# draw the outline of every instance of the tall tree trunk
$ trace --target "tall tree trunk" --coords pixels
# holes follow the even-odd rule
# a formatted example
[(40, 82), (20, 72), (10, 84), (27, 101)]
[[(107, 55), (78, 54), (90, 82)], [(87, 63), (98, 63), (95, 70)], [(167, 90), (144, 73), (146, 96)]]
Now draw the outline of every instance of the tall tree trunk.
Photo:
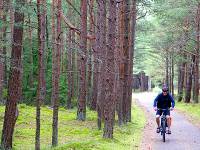
[(178, 102), (182, 101), (182, 92), (184, 91), (181, 91), (182, 84), (183, 82), (181, 81), (185, 81), (183, 79), (182, 68), (182, 64), (181, 66), (182, 62), (179, 62), (178, 65)]
[(117, 22), (116, 25), (117, 25), (116, 30), (117, 35), (116, 38), (116, 47), (114, 55), (115, 55), (115, 70), (116, 74), (115, 89), (116, 106), (116, 109), (118, 117), (118, 123), (120, 127), (123, 123), (123, 119), (122, 104), (123, 99), (119, 96), (122, 96), (122, 94), (121, 94), (123, 90), (122, 91), (123, 87), (121, 86), (120, 85), (120, 65), (121, 61), (120, 52), (121, 48), (120, 45), (121, 47), (120, 36), (121, 31), (120, 28), (121, 30), (120, 22), (121, 24), (120, 16), (121, 14), (120, 9), (121, 5), (119, 3), (117, 4), (116, 17), (117, 18), (116, 21)]
[(60, 42), (61, 48), (61, 67), (60, 65), (61, 69), (61, 74), (64, 73), (65, 67), (65, 57), (64, 44), (64, 35), (62, 31), (60, 36), (61, 40), (61, 44)]
[[(29, 80), (29, 84), (32, 89), (33, 87), (33, 49), (32, 34), (32, 23), (30, 13), (28, 15), (28, 25), (29, 23), (28, 32), (28, 36), (30, 52), (29, 54), (30, 54), (29, 64), (30, 64)], [(32, 4), (32, 0), (30, 0), (29, 3), (30, 6)]]
[(172, 93), (172, 62), (171, 51), (169, 54), (169, 86), (168, 89), (169, 87), (169, 92)]
[(101, 129), (101, 123), (103, 116), (103, 102), (105, 98), (104, 92), (105, 93), (104, 79), (105, 75), (104, 76), (105, 70), (105, 58), (106, 57), (102, 56), (106, 54), (106, 0), (98, 0), (97, 3), (97, 23), (96, 42), (96, 50), (98, 58), (95, 59), (98, 61), (97, 74), (97, 81), (98, 79), (97, 88), (97, 108), (98, 119), (97, 124), (98, 122), (98, 129)]
[[(89, 43), (88, 46), (88, 69), (87, 73), (88, 71), (87, 84), (87, 102), (91, 108), (92, 97), (91, 93), (92, 95), (92, 51), (94, 48), (94, 42), (95, 41), (91, 40), (87, 43)], [(93, 11), (94, 4), (94, 0), (89, 0), (89, 12), (90, 16), (89, 20), (90, 22), (89, 27), (89, 31), (90, 35), (94, 35), (95, 31), (93, 30), (95, 30), (94, 25), (94, 9)]]
[[(73, 32), (70, 28), (68, 31), (68, 35), (65, 36), (69, 38), (68, 39), (67, 41), (66, 39), (68, 47), (66, 54), (67, 54), (67, 66), (66, 64), (67, 68), (66, 67), (67, 75), (66, 73), (67, 77), (67, 91), (68, 89), (67, 94), (67, 103), (66, 105), (67, 109), (71, 109), (72, 107), (72, 98), (73, 94), (72, 96), (73, 92), (72, 94), (73, 86), (73, 67), (72, 69), (73, 65), (72, 58), (73, 53), (72, 50), (73, 52), (72, 37), (72, 32)], [(72, 12), (70, 8), (69, 7), (68, 13), (67, 11), (68, 16), (72, 16)], [(70, 0), (70, 4), (71, 2), (71, 0)]]
[(0, 0), (0, 20), (2, 20), (2, 23), (0, 27), (0, 104), (1, 104), (5, 103), (3, 101), (2, 94), (3, 96), (2, 92), (3, 94), (4, 77), (4, 58), (3, 60), (4, 56), (3, 58), (4, 54), (3, 49), (5, 43), (3, 42), (4, 28), (5, 28), (4, 26), (5, 22), (3, 22), (4, 20), (4, 1), (2, 0)]
[(130, 1), (128, 0), (124, 0), (126, 1), (121, 2), (121, 15), (120, 19), (121, 21), (120, 26), (120, 30), (121, 52), (121, 56), (120, 75), (120, 79), (121, 93), (122, 95), (120, 96), (122, 103), (122, 109), (123, 123), (127, 123), (129, 114), (128, 113), (132, 112), (128, 109), (132, 107), (128, 105), (131, 104), (130, 99), (128, 95), (130, 94), (129, 87), (129, 81), (130, 65), (131, 64), (130, 59), (130, 52), (131, 48), (130, 43), (131, 38), (130, 37), (130, 15)]
[(105, 123), (104, 128), (104, 132), (103, 137), (106, 138), (113, 138), (113, 131), (115, 115), (115, 99), (113, 93), (114, 95), (114, 83), (115, 79), (114, 68), (114, 50), (112, 50), (116, 48), (116, 43), (115, 39), (116, 33), (116, 1), (114, 0), (110, 0), (109, 3), (109, 8), (108, 27), (108, 40), (106, 58), (107, 62), (106, 63), (107, 68), (106, 71), (105, 90), (104, 112)]
[(184, 74), (184, 80), (183, 84), (185, 85), (183, 85), (185, 92), (186, 90), (187, 84), (188, 72), (187, 73), (188, 68), (188, 64), (187, 60), (188, 62), (188, 57), (189, 56), (185, 55), (186, 61), (187, 63), (185, 63)]
[[(186, 78), (187, 74), (186, 65), (187, 56), (185, 53), (182, 58), (183, 58), (183, 59), (182, 63), (181, 61), (179, 65), (178, 76), (178, 101), (182, 101), (183, 95), (183, 90), (186, 86), (185, 85), (187, 77)], [(190, 27), (189, 21), (189, 17), (187, 16), (184, 20), (184, 40), (186, 41), (188, 38), (189, 34), (188, 30), (189, 32), (189, 25)], [(180, 47), (181, 51), (183, 47)]]
[[(49, 36), (48, 23), (49, 25), (48, 20), (48, 16), (47, 14), (45, 19), (46, 21), (46, 38), (45, 36), (46, 42), (46, 46), (48, 50), (50, 49), (49, 44), (50, 39), (49, 41)], [(47, 57), (48, 59), (48, 52), (46, 52), (46, 58), (48, 61)], [(47, 64), (46, 63), (46, 65), (47, 65)]]
[[(179, 102), (182, 101), (183, 95), (183, 91), (185, 76), (185, 68), (186, 64), (185, 59), (183, 63), (182, 61), (179, 65), (178, 74), (178, 100)], [(184, 59), (186, 57), (184, 54)]]
[(130, 63), (129, 68), (130, 66), (129, 71), (130, 71), (129, 74), (129, 87), (128, 92), (129, 90), (128, 99), (129, 97), (128, 103), (129, 101), (128, 106), (128, 113), (127, 115), (128, 119), (127, 117), (128, 122), (131, 122), (131, 114), (132, 98), (132, 93), (133, 77), (133, 60), (134, 56), (135, 42), (135, 38), (136, 22), (137, 11), (136, 8), (136, 0), (133, 0), (132, 3), (132, 11), (131, 24), (131, 28), (130, 43), (131, 41), (130, 46)]
[(72, 88), (72, 96), (73, 98), (76, 97), (78, 89), (77, 91), (76, 83), (77, 71), (77, 65), (76, 61), (77, 63), (76, 55), (77, 53), (75, 51), (75, 31), (72, 30), (72, 38), (71, 36), (72, 40), (72, 50), (73, 48), (72, 53), (72, 82), (71, 80)]
[(9, 5), (9, 1), (4, 0), (0, 0), (0, 20), (2, 20), (2, 23), (0, 29), (0, 104), (5, 104), (5, 100), (3, 98), (3, 89), (6, 88), (7, 88), (7, 62), (6, 64), (7, 60), (6, 55), (7, 54), (6, 49), (6, 40), (7, 42), (6, 38), (7, 32), (6, 34), (7, 27), (6, 23), (7, 19), (7, 15), (8, 9), (7, 5)]
[(173, 98), (174, 96), (174, 57), (172, 53), (171, 55), (171, 91)]
[(79, 59), (80, 64), (79, 68), (80, 74), (80, 79), (79, 84), (80, 82), (79, 91), (78, 106), (77, 115), (77, 119), (80, 120), (84, 121), (86, 118), (86, 65), (87, 55), (86, 57), (87, 49), (87, 37), (86, 39), (87, 33), (87, 0), (81, 0), (81, 26), (80, 43), (80, 47), (81, 53), (79, 55), (80, 61)]
[(73, 85), (72, 82), (73, 78), (72, 73), (73, 73), (72, 70), (72, 32), (70, 29), (68, 32), (68, 46), (69, 48), (67, 52), (67, 79), (68, 83), (67, 86), (68, 84), (67, 90), (68, 88), (67, 104), (67, 108), (70, 109), (71, 109), (72, 105), (71, 107), (72, 103), (71, 105), (72, 97), (72, 89)]
[(185, 100), (184, 101), (185, 103), (189, 103), (191, 98), (191, 94), (192, 84), (192, 76), (193, 72), (191, 71), (193, 71), (193, 67), (194, 59), (196, 57), (192, 56), (192, 62), (189, 64), (188, 62), (187, 67), (187, 72), (186, 85)]
[[(8, 79), (7, 70), (8, 66), (7, 57), (7, 52), (9, 48), (10, 47), (6, 46), (6, 44), (3, 46), (3, 53), (4, 61), (3, 59), (4, 63), (4, 80), (3, 78), (4, 82), (4, 88), (6, 88), (7, 90), (8, 86)], [(4, 5), (8, 6), (4, 8), (4, 12), (5, 12), (3, 17), (3, 21), (6, 22), (7, 22), (7, 18), (9, 18), (6, 16), (9, 16), (10, 4), (11, 3), (10, 0), (3, 0), (4, 4)], [(8, 26), (6, 25), (4, 26), (3, 37), (3, 43), (6, 43), (7, 40), (7, 35), (9, 35), (7, 32)], [(11, 35), (12, 37), (12, 33), (10, 33)], [(14, 14), (14, 12), (11, 13)], [(5, 104), (5, 99), (4, 102)]]
[(37, 0), (38, 26), (38, 48), (39, 46), (38, 52), (39, 64), (38, 69), (39, 67), (38, 85), (37, 95), (36, 108), (36, 128), (35, 145), (35, 149), (38, 150), (40, 149), (40, 110), (41, 102), (45, 100), (46, 90), (45, 73), (45, 45), (46, 21), (46, 0)]
[[(4, 88), (7, 88), (7, 49), (8, 49), (6, 45), (3, 46), (3, 50), (4, 64), (4, 76), (3, 74), (4, 78), (4, 80), (3, 78), (4, 82)], [(4, 26), (3, 37), (3, 42), (6, 43), (7, 39), (7, 35), (6, 30), (7, 32), (7, 26)], [(7, 13), (4, 13), (3, 21), (6, 22), (7, 20), (7, 18), (8, 8), (5, 8), (5, 12)], [(4, 3), (4, 4), (8, 6), (9, 5), (9, 1), (7, 1), (5, 0)]]
[[(47, 73), (52, 67), (51, 65), (48, 65), (48, 61), (49, 63), (51, 59), (52, 61), (52, 55), (51, 57), (52, 51), (52, 38), (51, 40), (49, 34), (50, 36), (50, 32), (52, 36), (53, 33), (49, 30), (50, 28), (49, 24), (50, 25), (52, 24), (50, 23), (51, 21), (50, 19), (52, 18), (48, 17), (48, 13), (47, 12), (46, 19), (46, 35), (45, 39), (46, 41), (46, 45), (45, 60), (45, 64), (46, 72), (45, 74), (47, 79), (49, 79), (51, 76), (51, 74)], [(49, 105), (49, 100), (48, 103)]]
[(199, 93), (199, 58), (200, 42), (200, 2), (198, 5), (196, 17), (196, 52), (194, 66), (194, 79), (193, 94), (193, 101), (196, 103), (198, 103), (199, 99), (198, 101)]
[(169, 53), (167, 49), (166, 51), (166, 62), (165, 66), (166, 68), (165, 77), (166, 75), (165, 79), (165, 83), (163, 84), (167, 84), (165, 85), (169, 86)]
[(124, 30), (125, 26), (124, 23), (125, 25), (124, 19), (125, 15), (124, 11), (125, 13), (124, 7), (125, 3), (123, 0), (120, 4), (119, 2), (120, 12), (119, 21), (120, 21), (119, 25), (120, 25), (119, 29), (120, 49), (120, 65), (119, 69), (120, 75), (120, 90), (121, 92), (119, 94), (119, 100), (120, 98), (119, 105), (119, 111), (121, 112), (119, 112), (122, 118), (122, 122), (125, 123), (124, 112), (124, 108), (123, 110), (124, 104), (123, 91), (125, 90), (124, 87), (125, 81), (124, 83), (125, 78), (124, 63), (124, 55), (123, 51), (124, 41)]
[[(56, 62), (55, 58), (56, 56), (55, 57), (56, 53), (56, 39), (55, 24), (55, 10), (56, 4), (57, 6), (56, 0), (52, 0), (51, 11), (52, 19), (51, 17), (52, 21), (52, 38), (51, 36), (52, 44), (52, 71), (54, 70), (55, 66), (54, 62)], [(52, 94), (51, 101), (51, 105), (53, 108), (54, 103), (53, 105), (54, 98), (53, 100), (53, 96)], [(53, 85), (54, 81), (55, 82), (54, 80), (55, 78), (52, 74), (52, 87)], [(53, 93), (53, 90), (52, 91)]]
[(13, 4), (14, 6), (13, 1), (14, 0), (10, 0), (9, 2), (10, 16), (10, 22), (11, 36), (11, 42), (13, 40), (12, 37), (13, 39), (12, 34), (13, 36), (14, 26), (14, 18), (15, 20), (14, 15), (14, 7)]
[[(99, 30), (100, 25), (98, 23), (100, 23), (100, 5), (98, 2), (98, 6), (97, 11), (98, 11), (97, 18), (97, 22), (98, 22), (97, 25), (96, 37), (96, 41), (94, 42), (93, 47), (91, 47), (93, 51), (93, 60), (94, 58), (93, 62), (94, 62), (93, 68), (93, 72), (92, 91), (91, 106), (89, 107), (93, 110), (96, 110), (97, 108), (97, 102), (98, 90), (98, 86), (99, 80), (98, 82), (99, 75), (100, 73), (98, 72), (99, 62), (98, 58), (99, 54), (98, 53), (99, 51), (97, 49), (97, 42), (101, 42), (99, 41), (100, 39), (100, 28)], [(90, 23), (93, 23), (93, 25), (95, 21), (94, 16), (92, 19), (91, 17), (91, 21), (92, 21), (93, 18), (93, 22)], [(93, 16), (94, 14), (94, 12), (90, 12), (92, 13)], [(91, 24), (91, 29), (93, 29), (92, 26)], [(95, 29), (92, 31), (95, 32)], [(90, 0), (92, 1), (94, 0)], [(93, 26), (94, 28), (94, 25)]]
[(25, 1), (23, 0), (16, 0), (16, 7), (14, 15), (15, 15), (15, 22), (13, 34), (13, 42), (11, 56), (11, 65), (9, 81), (8, 86), (8, 98), (6, 104), (5, 114), (4, 119), (3, 128), (1, 141), (1, 145), (3, 149), (12, 149), (12, 144), (14, 128), (17, 119), (18, 113), (17, 107), (17, 103), (21, 97), (21, 91), (20, 93), (21, 87), (22, 75), (21, 56), (22, 50), (23, 32), (23, 28), (24, 16), (23, 12), (18, 9), (23, 7)]
[(57, 26), (56, 33), (57, 31), (56, 42), (56, 49), (53, 49), (53, 56), (56, 58), (53, 58), (53, 73), (52, 77), (53, 77), (52, 87), (52, 91), (53, 107), (53, 113), (52, 136), (52, 146), (57, 146), (58, 142), (58, 119), (59, 101), (59, 87), (60, 69), (60, 65), (61, 41), (61, 6), (62, 2), (61, 0), (57, 0)]
[(94, 61), (93, 78), (92, 83), (93, 81), (92, 95), (91, 104), (90, 108), (93, 110), (96, 110), (97, 100), (97, 91), (98, 87), (97, 89), (98, 83), (98, 74), (97, 76), (98, 72), (97, 74), (98, 70), (98, 66), (97, 53), (96, 48), (94, 48), (93, 51)]
[[(75, 86), (76, 92), (77, 104), (78, 102), (78, 101), (80, 94), (80, 69), (79, 71), (80, 67), (80, 59), (79, 55), (80, 57), (80, 52), (78, 51), (76, 51), (75, 56), (76, 60), (75, 58), (75, 65), (76, 63), (75, 67), (76, 65), (75, 72), (76, 72), (75, 79), (75, 84), (74, 82)], [(76, 49), (80, 49), (80, 42), (79, 43), (78, 45), (76, 42), (76, 41), (80, 41), (80, 40), (80, 37), (76, 36), (75, 36), (74, 40), (74, 44)], [(76, 33), (73, 34), (76, 35)]]
[(128, 109), (129, 101), (128, 94), (129, 80), (130, 58), (130, 44), (129, 46), (130, 36), (129, 37), (130, 29), (130, 0), (125, 0), (124, 7), (124, 15), (125, 13), (124, 22), (124, 38), (123, 49), (124, 61), (123, 59), (124, 67), (124, 83), (123, 98), (124, 102), (123, 104), (123, 108), (124, 122), (127, 122), (128, 120)]

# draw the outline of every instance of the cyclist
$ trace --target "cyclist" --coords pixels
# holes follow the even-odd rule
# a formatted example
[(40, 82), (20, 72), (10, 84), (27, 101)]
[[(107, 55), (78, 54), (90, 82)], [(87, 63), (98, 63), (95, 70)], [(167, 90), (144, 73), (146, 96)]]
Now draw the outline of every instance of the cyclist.
[[(160, 131), (160, 117), (162, 114), (162, 110), (158, 110), (161, 109), (165, 109), (167, 110), (163, 112), (167, 119), (167, 123), (168, 129), (166, 133), (169, 134), (171, 134), (171, 132), (170, 128), (171, 124), (170, 111), (171, 110), (173, 110), (175, 105), (175, 102), (170, 93), (168, 93), (168, 87), (165, 85), (163, 85), (162, 89), (162, 93), (158, 94), (159, 95), (155, 98), (153, 106), (155, 111), (156, 111), (156, 118), (157, 128), (156, 132), (159, 133)], [(170, 110), (169, 109), (170, 107)]]

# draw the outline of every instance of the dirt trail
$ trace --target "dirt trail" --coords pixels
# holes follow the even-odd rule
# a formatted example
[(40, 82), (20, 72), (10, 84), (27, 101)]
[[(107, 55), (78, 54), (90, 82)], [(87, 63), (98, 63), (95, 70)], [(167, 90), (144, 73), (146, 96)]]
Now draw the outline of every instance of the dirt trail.
[(161, 150), (159, 149), (166, 150), (200, 150), (200, 129), (192, 124), (181, 114), (175, 111), (171, 112), (172, 118), (173, 116), (172, 123), (172, 128), (171, 126), (172, 134), (170, 135), (166, 135), (166, 142), (164, 143), (163, 144), (161, 135), (156, 133), (155, 112), (152, 108), (154, 98), (158, 94), (154, 93), (139, 93), (137, 94), (133, 94), (133, 98), (137, 99), (139, 105), (143, 108), (146, 113), (147, 121), (144, 131), (143, 139), (140, 148), (142, 150)]

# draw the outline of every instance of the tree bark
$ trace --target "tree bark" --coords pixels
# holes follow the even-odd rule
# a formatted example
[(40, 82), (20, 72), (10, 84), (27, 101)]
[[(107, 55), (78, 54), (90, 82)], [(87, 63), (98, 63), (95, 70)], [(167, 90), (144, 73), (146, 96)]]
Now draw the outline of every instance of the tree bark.
[(194, 56), (192, 56), (192, 62), (189, 64), (187, 64), (187, 71), (186, 86), (185, 98), (184, 102), (186, 103), (190, 103), (191, 96), (192, 82), (193, 67), (194, 60)]
[(198, 103), (199, 99), (198, 101), (199, 93), (199, 58), (200, 42), (200, 2), (198, 5), (196, 16), (196, 22), (195, 20), (196, 24), (196, 50), (195, 50), (196, 52), (194, 66), (194, 80), (193, 84), (194, 82), (193, 91), (193, 101), (196, 103)]
[[(4, 64), (4, 80), (3, 78), (4, 82), (4, 88), (7, 88), (8, 83), (6, 82), (8, 82), (7, 79), (7, 51), (8, 49), (6, 45), (4, 45), (3, 48)], [(6, 43), (7, 38), (7, 34), (6, 32), (8, 27), (6, 26), (4, 26), (3, 37), (3, 42)], [(9, 9), (8, 7), (3, 11), (5, 11), (3, 19), (4, 22), (7, 22), (7, 16)], [(9, 6), (10, 1), (8, 0), (4, 0), (4, 4), (6, 5)]]
[(169, 82), (168, 89), (169, 87), (169, 92), (172, 93), (172, 62), (171, 51), (169, 54)]
[(71, 100), (72, 102), (72, 88), (73, 86), (72, 81), (73, 79), (72, 72), (73, 74), (72, 69), (72, 33), (71, 29), (69, 29), (68, 34), (68, 46), (69, 48), (67, 52), (67, 79), (68, 83), (67, 86), (68, 84), (67, 90), (68, 88), (67, 105), (67, 109), (71, 109), (72, 107)]
[(129, 74), (129, 90), (128, 88), (129, 92), (128, 97), (129, 97), (128, 112), (127, 116), (128, 122), (131, 122), (131, 113), (132, 99), (132, 95), (133, 79), (133, 61), (134, 57), (135, 43), (135, 39), (136, 23), (136, 18), (137, 14), (136, 5), (136, 0), (133, 0), (132, 3), (132, 11), (131, 24), (131, 28), (130, 43), (131, 41), (130, 46), (130, 63), (129, 68), (130, 66), (129, 71), (130, 71)]
[[(182, 101), (183, 95), (184, 82), (185, 78), (185, 70), (186, 64), (185, 59), (183, 63), (182, 61), (179, 65), (178, 74), (178, 100), (179, 102)], [(186, 57), (184, 54), (184, 59)]]
[[(55, 60), (56, 54), (56, 39), (55, 24), (55, 10), (56, 4), (57, 6), (56, 0), (52, 0), (51, 10), (52, 20), (52, 38), (51, 36), (52, 42), (52, 71), (54, 70), (56, 66), (55, 66), (54, 62), (56, 62), (56, 58)], [(52, 108), (54, 104), (52, 103), (54, 103), (53, 100), (54, 102), (53, 95), (53, 89), (52, 90), (51, 104)], [(54, 82), (55, 76), (55, 75), (53, 72), (52, 79), (52, 88), (53, 88), (53, 84), (55, 81)]]
[(42, 103), (45, 99), (46, 91), (45, 72), (45, 42), (46, 24), (46, 0), (37, 0), (38, 26), (38, 48), (39, 46), (38, 52), (39, 64), (38, 69), (39, 67), (38, 86), (37, 94), (36, 109), (36, 129), (35, 144), (35, 148), (36, 150), (40, 150), (40, 111), (41, 101)]
[(2, 23), (0, 27), (0, 104), (1, 104), (5, 103), (3, 101), (3, 97), (2, 99), (3, 94), (1, 93), (3, 93), (4, 77), (4, 57), (3, 57), (4, 55), (3, 50), (4, 44), (3, 40), (4, 30), (5, 27), (4, 26), (5, 22), (3, 22), (4, 20), (4, 1), (2, 0), (0, 0), (0, 20), (2, 20)]
[(79, 55), (79, 59), (80, 67), (79, 65), (80, 79), (79, 84), (80, 84), (79, 88), (79, 92), (78, 105), (77, 115), (77, 119), (80, 120), (84, 121), (86, 118), (86, 66), (87, 56), (86, 58), (87, 50), (87, 37), (86, 39), (87, 33), (87, 0), (81, 0), (81, 26), (80, 43), (80, 49), (81, 51)]
[(97, 58), (96, 59), (98, 63), (97, 72), (97, 81), (98, 79), (97, 88), (97, 108), (98, 119), (97, 121), (98, 129), (101, 129), (101, 124), (103, 117), (103, 102), (105, 98), (105, 89), (104, 83), (105, 77), (104, 72), (105, 74), (105, 68), (106, 60), (104, 55), (106, 54), (106, 0), (98, 0), (97, 3), (97, 23), (96, 42), (96, 48)]
[(100, 39), (100, 25), (98, 23), (100, 23), (100, 10), (101, 2), (100, 4), (98, 0), (97, 2), (97, 24), (96, 39), (95, 44), (93, 48), (94, 65), (93, 68), (94, 66), (93, 73), (94, 71), (93, 76), (93, 82), (92, 80), (93, 84), (92, 93), (91, 108), (92, 110), (96, 110), (97, 108), (97, 103), (98, 89), (98, 85), (99, 81), (98, 80), (100, 71), (99, 73), (98, 69), (99, 67), (99, 63), (98, 56), (99, 56), (97, 46), (99, 45)]
[(109, 8), (108, 27), (108, 40), (106, 58), (107, 62), (106, 63), (107, 68), (106, 71), (105, 90), (104, 112), (104, 117), (105, 121), (104, 128), (104, 132), (103, 137), (106, 138), (113, 138), (113, 131), (115, 115), (115, 107), (114, 88), (115, 75), (114, 73), (115, 69), (114, 68), (114, 51), (116, 47), (116, 43), (115, 39), (116, 33), (116, 1), (114, 0), (110, 0), (109, 3)]
[(53, 116), (52, 133), (52, 145), (53, 147), (58, 145), (58, 119), (59, 101), (59, 88), (60, 70), (60, 65), (61, 41), (61, 6), (62, 2), (61, 0), (57, 0), (57, 23), (56, 34), (57, 32), (56, 39), (56, 49), (53, 49), (53, 56), (56, 58), (53, 58), (53, 73), (52, 77), (53, 77), (52, 87), (52, 91), (53, 107)]
[[(67, 86), (68, 84), (67, 88), (68, 92), (67, 90), (67, 106), (66, 104), (67, 109), (71, 109), (72, 107), (72, 102), (73, 92), (72, 94), (73, 86), (73, 70), (72, 66), (73, 64), (72, 60), (73, 62), (72, 57), (73, 53), (72, 50), (73, 52), (72, 41), (72, 32), (73, 32), (70, 28), (68, 31), (68, 35), (65, 36), (68, 37), (67, 43), (68, 47), (67, 52), (67, 66), (66, 64), (67, 68), (66, 67), (67, 75), (66, 73), (67, 77)], [(69, 9), (67, 13), (69, 16), (72, 16), (72, 12), (70, 8)], [(70, 2), (71, 4), (71, 0), (70, 0)]]
[(64, 48), (64, 35), (62, 31), (60, 36), (61, 40), (61, 44), (60, 42), (61, 48), (61, 64), (60, 69), (61, 67), (61, 74), (63, 74), (65, 69), (65, 57), (64, 53), (65, 55)]
[(77, 63), (76, 54), (77, 54), (74, 49), (75, 49), (75, 33), (72, 29), (72, 34), (71, 32), (72, 36), (72, 49), (73, 47), (72, 56), (72, 82), (71, 80), (72, 84), (71, 82), (72, 86), (72, 96), (73, 98), (77, 97), (78, 90), (77, 90), (78, 88), (76, 87), (77, 83), (76, 85), (77, 79), (76, 81), (77, 77), (77, 65), (76, 61)]
[(11, 64), (9, 81), (8, 86), (8, 100), (7, 98), (5, 113), (3, 127), (1, 142), (1, 145), (3, 149), (12, 149), (12, 144), (14, 128), (17, 118), (18, 115), (17, 104), (21, 97), (21, 88), (22, 84), (21, 83), (22, 79), (22, 75), (21, 56), (22, 50), (23, 32), (23, 28), (24, 16), (23, 12), (20, 11), (19, 8), (22, 8), (24, 4), (24, 0), (16, 0), (16, 6), (18, 6), (15, 10), (14, 17), (15, 15), (15, 22), (13, 34), (13, 42), (11, 56)]
[[(178, 66), (179, 67), (178, 70), (178, 100), (179, 102), (182, 101), (183, 95), (184, 91), (183, 93), (183, 89), (186, 87), (187, 73), (187, 69), (186, 71), (187, 67), (186, 68), (187, 63), (186, 65), (187, 55), (185, 54), (183, 54), (182, 59), (183, 57), (183, 61), (180, 62)], [(187, 16), (184, 20), (184, 40), (186, 41), (188, 38), (189, 34), (188, 30), (189, 32), (189, 25), (190, 27), (189, 21), (189, 17)], [(184, 47), (180, 47), (180, 50), (184, 49), (182, 48)]]
[(173, 98), (174, 96), (174, 57), (172, 53), (171, 55), (171, 91)]
[(116, 75), (115, 88), (116, 107), (116, 109), (118, 117), (118, 124), (120, 127), (123, 123), (122, 104), (123, 100), (122, 98), (122, 94), (121, 94), (123, 90), (122, 91), (123, 87), (121, 86), (120, 85), (120, 69), (121, 57), (120, 53), (121, 47), (120, 48), (121, 44), (120, 38), (121, 36), (120, 37), (121, 29), (120, 31), (121, 27), (120, 25), (121, 21), (120, 19), (121, 15), (120, 9), (121, 11), (121, 6), (118, 2), (116, 12), (116, 19), (117, 17), (116, 22), (117, 22), (116, 33), (117, 33), (116, 40), (117, 42), (116, 43), (115, 56), (115, 71)]
[[(9, 0), (3, 0), (5, 6), (8, 6), (4, 8), (4, 13), (3, 20), (5, 24), (7, 22), (9, 17), (10, 17), (10, 24), (12, 21), (12, 29), (8, 28), (10, 27), (7, 25), (4, 26), (3, 37), (3, 42), (6, 43), (8, 37), (9, 34), (10, 36), (10, 40), (12, 40), (13, 31), (14, 25), (14, 12), (12, 8), (11, 7), (11, 1)], [(7, 53), (10, 48), (10, 46), (6, 46), (6, 44), (3, 46), (3, 50), (4, 64), (4, 80), (3, 78), (4, 82), (4, 88), (7, 89), (8, 87), (8, 66), (9, 66), (8, 64)], [(7, 29), (9, 29), (11, 30), (10, 34), (7, 33)], [(9, 13), (12, 14), (12, 18), (11, 19), (11, 15), (9, 15)], [(5, 104), (6, 99), (3, 101), (4, 103)], [(12, 9), (12, 13), (10, 13), (11, 11)]]
[[(30, 47), (30, 57), (29, 61), (30, 67), (29, 80), (29, 84), (32, 89), (33, 87), (33, 81), (34, 83), (33, 79), (34, 81), (33, 76), (33, 49), (32, 34), (32, 23), (30, 14), (28, 14), (28, 25), (29, 23), (28, 32), (29, 47), (30, 45), (29, 49)], [(30, 6), (32, 4), (32, 0), (30, 0), (29, 3)]]
[(6, 34), (7, 27), (6, 23), (7, 19), (7, 15), (8, 9), (9, 1), (4, 0), (0, 0), (0, 20), (2, 20), (2, 24), (0, 28), (0, 104), (5, 104), (5, 100), (3, 96), (3, 89), (6, 88), (7, 88), (7, 55), (6, 57), (7, 53), (6, 41), (7, 32)]
[(130, 47), (129, 43), (130, 39), (130, 14), (129, 16), (130, 8), (130, 0), (125, 0), (124, 3), (124, 15), (125, 13), (124, 20), (124, 35), (123, 48), (123, 52), (124, 58), (123, 56), (124, 70), (124, 83), (123, 98), (124, 102), (123, 104), (123, 108), (124, 122), (126, 123), (128, 120), (128, 108), (130, 103), (129, 102), (130, 99), (128, 97), (129, 78), (130, 62)]
[(10, 16), (10, 23), (11, 37), (11, 42), (13, 39), (13, 37), (12, 37), (14, 29), (14, 5), (13, 7), (14, 3), (13, 5), (13, 0), (8, 0), (11, 2), (9, 2)]
[[(89, 105), (89, 107), (91, 107), (92, 99), (92, 52), (94, 48), (94, 40), (90, 40), (89, 42), (88, 40), (88, 58), (89, 56), (88, 61), (88, 69), (87, 73), (88, 71), (87, 84), (87, 102)], [(95, 34), (94, 17), (94, 9), (93, 11), (94, 4), (94, 0), (89, 0), (89, 12), (90, 16), (89, 21), (90, 22), (89, 27), (89, 31), (90, 35), (94, 35)]]
[(166, 51), (166, 61), (165, 68), (166, 66), (165, 70), (166, 68), (165, 77), (166, 75), (165, 79), (165, 83), (163, 84), (167, 84), (165, 85), (169, 86), (169, 53), (167, 49)]

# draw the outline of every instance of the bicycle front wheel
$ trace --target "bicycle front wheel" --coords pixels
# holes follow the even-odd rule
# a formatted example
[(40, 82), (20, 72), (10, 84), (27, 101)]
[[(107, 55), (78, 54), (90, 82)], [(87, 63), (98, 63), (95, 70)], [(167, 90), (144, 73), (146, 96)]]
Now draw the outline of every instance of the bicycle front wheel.
[(164, 122), (162, 125), (162, 132), (163, 142), (165, 142), (165, 138), (166, 128), (166, 126)]

